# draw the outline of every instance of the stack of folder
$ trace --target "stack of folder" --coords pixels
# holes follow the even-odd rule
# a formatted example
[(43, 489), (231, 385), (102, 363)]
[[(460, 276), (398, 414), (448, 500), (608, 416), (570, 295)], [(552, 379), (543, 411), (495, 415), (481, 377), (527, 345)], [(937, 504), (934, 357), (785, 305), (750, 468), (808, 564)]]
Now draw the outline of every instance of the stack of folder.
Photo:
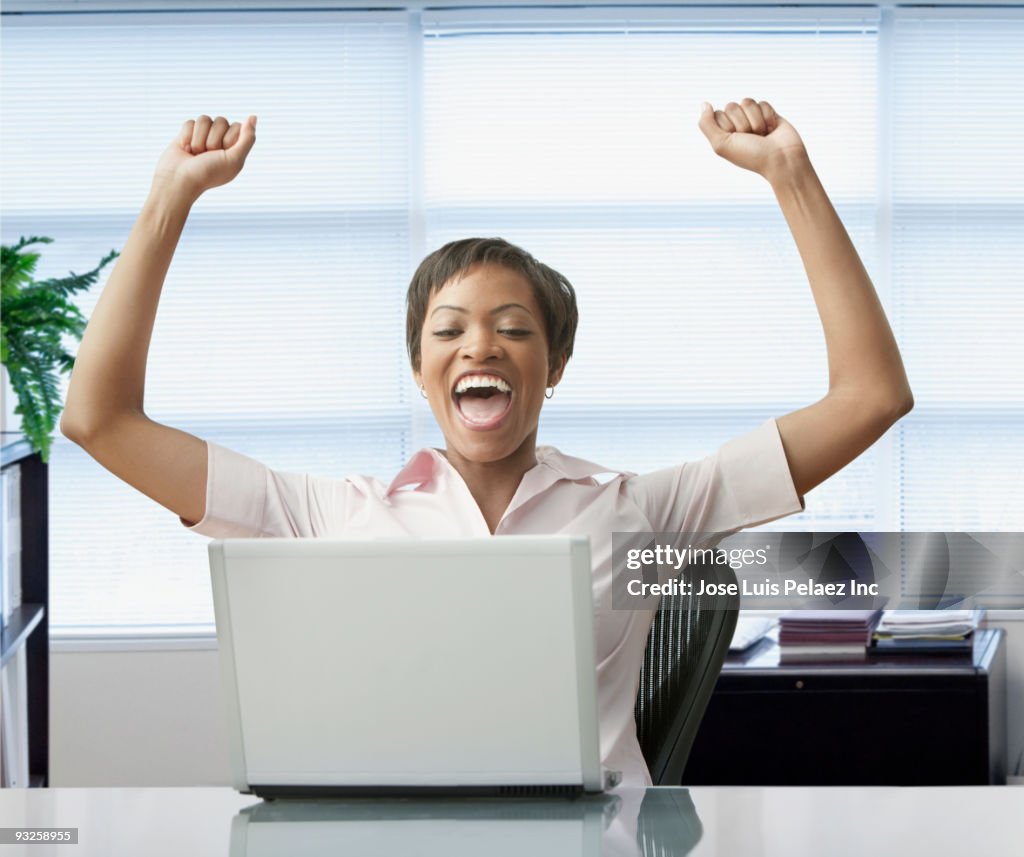
[(894, 610), (885, 612), (873, 635), (875, 653), (931, 654), (962, 654), (971, 652), (973, 642), (973, 633), (983, 619), (984, 612), (980, 610)]
[(780, 658), (781, 662), (836, 661), (855, 661), (864, 660), (872, 639), (872, 633), (882, 614), (882, 609), (867, 610), (805, 610), (791, 611), (781, 616), (779, 636)]

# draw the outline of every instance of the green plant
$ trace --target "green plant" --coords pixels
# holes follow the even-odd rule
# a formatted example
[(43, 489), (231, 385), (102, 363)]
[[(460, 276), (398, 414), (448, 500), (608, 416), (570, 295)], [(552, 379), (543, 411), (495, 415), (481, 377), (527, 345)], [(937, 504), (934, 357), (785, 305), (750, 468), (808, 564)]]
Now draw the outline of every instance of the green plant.
[(102, 268), (120, 254), (112, 250), (95, 269), (85, 274), (70, 273), (69, 277), (36, 281), (32, 278), (40, 253), (22, 252), (24, 248), (36, 243), (53, 243), (50, 237), (22, 237), (15, 246), (3, 245), (0, 249), (0, 361), (7, 369), (11, 384), (19, 403), (14, 411), (22, 417), (22, 431), (33, 447), (46, 461), (61, 408), (57, 372), (71, 372), (75, 358), (64, 349), (62, 339), (66, 334), (80, 340), (87, 320), (69, 298), (76, 293), (86, 290), (95, 283)]

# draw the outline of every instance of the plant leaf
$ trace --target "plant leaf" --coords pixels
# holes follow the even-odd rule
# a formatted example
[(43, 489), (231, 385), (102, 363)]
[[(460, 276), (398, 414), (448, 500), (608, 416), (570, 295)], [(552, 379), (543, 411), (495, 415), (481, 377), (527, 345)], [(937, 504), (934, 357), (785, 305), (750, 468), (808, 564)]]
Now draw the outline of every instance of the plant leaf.
[(3, 302), (3, 315), (0, 321), (0, 359), (7, 368), (11, 385), (18, 399), (14, 412), (21, 416), (23, 434), (46, 462), (61, 409), (58, 374), (72, 371), (75, 358), (64, 349), (62, 340), (66, 335), (80, 340), (86, 325), (86, 318), (70, 297), (96, 283), (102, 268), (119, 255), (117, 251), (109, 252), (92, 271), (79, 275), (72, 272), (69, 277), (35, 281), (33, 276), (40, 254), (22, 251), (31, 245), (52, 243), (52, 238), (34, 236), (26, 239), (23, 235), (17, 244), (0, 246), (0, 298)]

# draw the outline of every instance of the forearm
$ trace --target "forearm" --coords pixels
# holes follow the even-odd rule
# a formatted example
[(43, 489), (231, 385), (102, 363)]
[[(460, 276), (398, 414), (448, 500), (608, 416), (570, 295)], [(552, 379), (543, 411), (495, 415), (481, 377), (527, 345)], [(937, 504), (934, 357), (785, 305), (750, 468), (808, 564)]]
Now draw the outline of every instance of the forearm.
[(146, 365), (153, 327), (164, 280), (194, 198), (155, 182), (90, 319), (79, 349), (71, 379), (62, 424), (63, 432), (91, 433), (124, 413), (142, 413)]
[(808, 277), (825, 336), (828, 359), (830, 393), (850, 393), (895, 409), (909, 408), (912, 398), (899, 350), (876, 292), (855, 248), (808, 159), (803, 155), (788, 160), (767, 176), (794, 238)]

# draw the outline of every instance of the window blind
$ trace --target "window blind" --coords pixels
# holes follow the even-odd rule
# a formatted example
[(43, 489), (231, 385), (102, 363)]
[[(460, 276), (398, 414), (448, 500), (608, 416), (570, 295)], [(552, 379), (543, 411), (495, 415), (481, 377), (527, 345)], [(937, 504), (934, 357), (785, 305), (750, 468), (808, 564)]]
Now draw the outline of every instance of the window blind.
[[(153, 167), (184, 121), (205, 112), (234, 120), (259, 115), (258, 140), (243, 171), (231, 184), (206, 193), (193, 209), (166, 280), (148, 363), (146, 410), (153, 418), (258, 458), (277, 468), (342, 476), (350, 472), (395, 473), (410, 453), (407, 368), (401, 324), (409, 254), (409, 28), (405, 13), (57, 15), (5, 19), (3, 28), (4, 120), (4, 242), (23, 235), (50, 235), (56, 242), (43, 248), (39, 273), (47, 276), (94, 263), (112, 247), (122, 246), (147, 194)], [(213, 629), (206, 541), (184, 530), (171, 514), (109, 475), (76, 446), (59, 438), (51, 458), (51, 625), (57, 633)], [(102, 282), (81, 299), (88, 316), (100, 294)]]
[[(779, 529), (1019, 529), (1024, 510), (1013, 475), (1021, 470), (1020, 302), (1021, 166), (1012, 156), (1011, 94), (1021, 87), (1021, 11), (843, 8), (538, 8), (5, 16), (2, 34), (4, 243), (35, 233), (57, 239), (42, 249), (40, 277), (83, 270), (125, 239), (143, 202), (155, 161), (186, 118), (259, 114), (258, 143), (238, 179), (200, 199), (189, 220), (165, 284), (150, 357), (146, 407), (151, 416), (289, 471), (391, 477), (415, 449), (444, 442), (411, 382), (404, 349), (404, 292), (414, 263), (448, 239), (501, 234), (567, 275), (577, 288), (581, 317), (575, 356), (542, 417), (538, 443), (639, 473), (706, 454), (725, 440), (823, 395), (827, 381), (824, 341), (799, 255), (767, 183), (715, 157), (696, 125), (699, 102), (767, 98), (795, 125), (878, 290), (901, 344), (917, 403), (915, 411), (866, 454), (811, 494), (808, 512), (771, 525)], [(112, 477), (75, 446), (59, 438), (51, 460), (52, 631), (59, 634), (211, 632), (212, 620), (205, 541), (180, 529), (173, 516)], [(80, 304), (91, 314), (102, 282)]]
[[(797, 126), (869, 270), (875, 256), (877, 10), (600, 10), (449, 10), (424, 13), (424, 196), (428, 246), (466, 235), (499, 235), (517, 243), (567, 276), (577, 289), (580, 312), (575, 354), (541, 421), (538, 441), (604, 464), (642, 472), (711, 453), (722, 442), (764, 421), (818, 399), (827, 390), (827, 365), (821, 328), (798, 253), (767, 181), (717, 158), (697, 126), (699, 104), (708, 99), (717, 107), (746, 96), (769, 100)], [(871, 452), (817, 491), (811, 511), (779, 523), (797, 529), (861, 529), (877, 527), (878, 493), (889, 490), (877, 471), (891, 468)]]
[(898, 528), (906, 530), (1020, 530), (1024, 524), (1024, 494), (1019, 485), (1024, 470), (1024, 342), (1020, 335), (1024, 314), (1019, 272), (1024, 268), (1024, 166), (1019, 155), (1022, 120), (1004, 107), (1018, 96), (1024, 81), (1024, 16), (1020, 10), (897, 10), (893, 19), (892, 194), (892, 246), (896, 328), (915, 395), (915, 410), (898, 427), (902, 502)]

